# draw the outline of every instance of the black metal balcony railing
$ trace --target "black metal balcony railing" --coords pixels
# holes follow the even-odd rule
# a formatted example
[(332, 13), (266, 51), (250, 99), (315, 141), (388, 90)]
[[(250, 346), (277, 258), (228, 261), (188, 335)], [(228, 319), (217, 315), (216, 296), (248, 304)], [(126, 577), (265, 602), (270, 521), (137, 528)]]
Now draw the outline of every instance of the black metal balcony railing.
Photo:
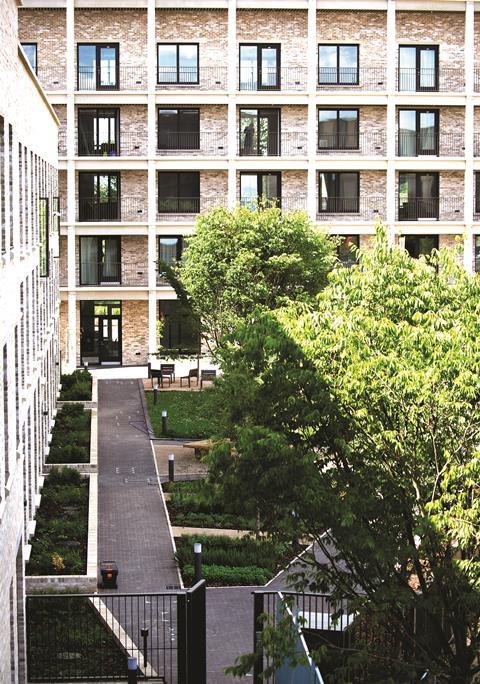
[(159, 67), (157, 70), (157, 81), (156, 88), (160, 90), (169, 89), (223, 90), (227, 88), (227, 66), (219, 66), (217, 67), (181, 67), (178, 74), (176, 67)]
[(397, 135), (397, 155), (401, 157), (406, 156), (412, 157), (425, 156), (437, 156), (462, 157), (465, 153), (464, 139), (463, 134), (449, 134), (441, 133), (419, 134), (412, 132), (402, 132)]
[(210, 210), (216, 207), (227, 206), (227, 200), (225, 195), (210, 195), (212, 196), (182, 197), (168, 197), (159, 199), (157, 213), (157, 218), (159, 221), (166, 220), (180, 220), (184, 219), (188, 220), (189, 216)]
[(160, 131), (159, 137), (157, 143), (157, 155), (164, 156), (172, 155), (201, 156), (223, 156), (227, 154), (227, 132), (217, 131), (183, 132), (170, 132)]
[(109, 67), (100, 68), (78, 66), (77, 73), (76, 91), (101, 91), (130, 90), (147, 90), (147, 66), (122, 65), (116, 70)]
[(386, 152), (386, 137), (384, 131), (367, 131), (356, 134), (349, 135), (345, 134), (333, 134), (331, 135), (319, 134), (318, 141), (317, 154), (322, 155), (331, 155), (344, 154), (376, 156), (385, 156)]
[(307, 68), (303, 67), (284, 67), (278, 68), (262, 69), (260, 79), (257, 68), (251, 67), (240, 67), (237, 76), (237, 86), (240, 91), (304, 91), (307, 87)]
[(397, 219), (401, 221), (416, 221), (429, 220), (452, 221), (459, 221), (463, 220), (463, 207), (464, 199), (460, 197), (443, 196), (435, 198), (422, 198), (414, 197), (406, 199), (398, 198), (397, 211)]
[(268, 208), (278, 208), (284, 211), (306, 211), (307, 207), (307, 196), (299, 194), (300, 195), (283, 195), (279, 197), (269, 198), (260, 198), (240, 196), (238, 200), (241, 207), (242, 206), (254, 210)]
[(383, 216), (385, 213), (385, 196), (375, 196), (347, 197), (336, 197), (322, 198), (319, 203), (317, 215), (317, 220), (333, 220), (346, 221), (357, 220), (370, 221), (377, 215)]
[(102, 262), (81, 261), (77, 281), (77, 286), (83, 287), (110, 286), (119, 286), (144, 287), (148, 286), (148, 266), (146, 262), (139, 263), (111, 262), (106, 261)]
[(96, 197), (79, 198), (77, 220), (80, 222), (97, 222), (102, 221), (121, 222), (143, 222), (147, 221), (147, 213), (145, 201), (141, 198), (132, 196), (132, 197), (122, 195), (119, 199), (104, 200), (100, 198)]
[(317, 90), (340, 90), (345, 89), (349, 90), (353, 89), (371, 91), (379, 91), (386, 90), (387, 86), (386, 75), (386, 68), (383, 64), (374, 67), (342, 68), (338, 69), (334, 67), (319, 67), (317, 71)]
[(39, 66), (37, 70), (37, 77), (45, 91), (58, 90), (66, 90), (66, 67), (51, 67)]
[(239, 143), (239, 156), (280, 156), (284, 157), (293, 156), (307, 156), (308, 151), (307, 144), (307, 132), (283, 131), (280, 134), (276, 133), (269, 133), (265, 140), (259, 142), (254, 140), (246, 139), (243, 135)]
[(455, 68), (425, 69), (407, 68), (402, 68), (397, 69), (397, 90), (401, 92), (460, 92), (464, 90), (465, 86), (465, 73), (463, 69)]

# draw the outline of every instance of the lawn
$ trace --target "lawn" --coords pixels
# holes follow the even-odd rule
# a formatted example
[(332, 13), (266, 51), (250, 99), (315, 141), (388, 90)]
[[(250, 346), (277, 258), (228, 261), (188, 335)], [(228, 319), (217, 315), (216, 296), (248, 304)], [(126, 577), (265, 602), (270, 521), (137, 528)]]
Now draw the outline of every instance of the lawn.
[(199, 392), (175, 391), (158, 391), (158, 405), (153, 404), (153, 392), (146, 392), (147, 404), (152, 428), (156, 437), (162, 437), (162, 411), (167, 410), (167, 435), (171, 437), (190, 438), (209, 438), (214, 434), (218, 423), (216, 417), (218, 410), (216, 403), (215, 389), (209, 388)]

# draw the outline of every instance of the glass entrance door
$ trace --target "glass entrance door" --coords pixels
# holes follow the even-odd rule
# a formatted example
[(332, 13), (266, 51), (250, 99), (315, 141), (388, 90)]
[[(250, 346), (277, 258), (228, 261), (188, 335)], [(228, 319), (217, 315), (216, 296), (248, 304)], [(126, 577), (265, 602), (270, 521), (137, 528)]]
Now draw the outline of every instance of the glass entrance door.
[(98, 317), (99, 335), (99, 351), (100, 363), (120, 363), (120, 316), (110, 315)]
[(80, 301), (80, 324), (81, 336), (80, 340), (81, 356), (81, 363), (87, 362), (92, 365), (104, 364), (121, 364), (122, 358), (122, 330), (121, 301)]

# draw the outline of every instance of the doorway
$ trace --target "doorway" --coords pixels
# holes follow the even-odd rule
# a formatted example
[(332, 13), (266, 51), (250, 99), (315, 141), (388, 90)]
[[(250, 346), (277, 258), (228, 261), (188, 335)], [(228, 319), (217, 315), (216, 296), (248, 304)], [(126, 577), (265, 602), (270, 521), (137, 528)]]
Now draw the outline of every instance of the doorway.
[(80, 321), (81, 337), (80, 341), (81, 349), (81, 361), (82, 365), (86, 362), (95, 365), (120, 365), (122, 361), (122, 324), (121, 301), (81, 301)]

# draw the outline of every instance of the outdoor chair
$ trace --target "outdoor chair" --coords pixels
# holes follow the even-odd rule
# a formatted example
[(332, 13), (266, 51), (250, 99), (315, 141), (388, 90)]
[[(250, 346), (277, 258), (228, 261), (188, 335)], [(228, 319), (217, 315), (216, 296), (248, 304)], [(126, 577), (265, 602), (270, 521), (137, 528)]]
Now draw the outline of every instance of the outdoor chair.
[(164, 364), (160, 364), (160, 369), (164, 376), (170, 375), (171, 379), (171, 381), (175, 382), (175, 364), (171, 363), (162, 363)]
[(162, 386), (163, 387), (162, 377), (162, 373), (161, 369), (152, 369), (151, 364), (149, 361), (148, 366), (148, 378), (151, 379), (152, 389), (154, 384), (154, 379), (158, 380)]
[(198, 370), (197, 368), (193, 368), (188, 371), (188, 375), (180, 377), (180, 384), (181, 388), (184, 380), (188, 381), (188, 386), (190, 389), (191, 385), (191, 380), (192, 378), (196, 378), (197, 382), (197, 387), (198, 385)]
[(207, 370), (203, 370), (201, 371), (200, 382), (200, 387), (203, 388), (203, 383), (206, 382), (213, 382), (216, 377), (216, 370), (212, 370), (208, 369)]

